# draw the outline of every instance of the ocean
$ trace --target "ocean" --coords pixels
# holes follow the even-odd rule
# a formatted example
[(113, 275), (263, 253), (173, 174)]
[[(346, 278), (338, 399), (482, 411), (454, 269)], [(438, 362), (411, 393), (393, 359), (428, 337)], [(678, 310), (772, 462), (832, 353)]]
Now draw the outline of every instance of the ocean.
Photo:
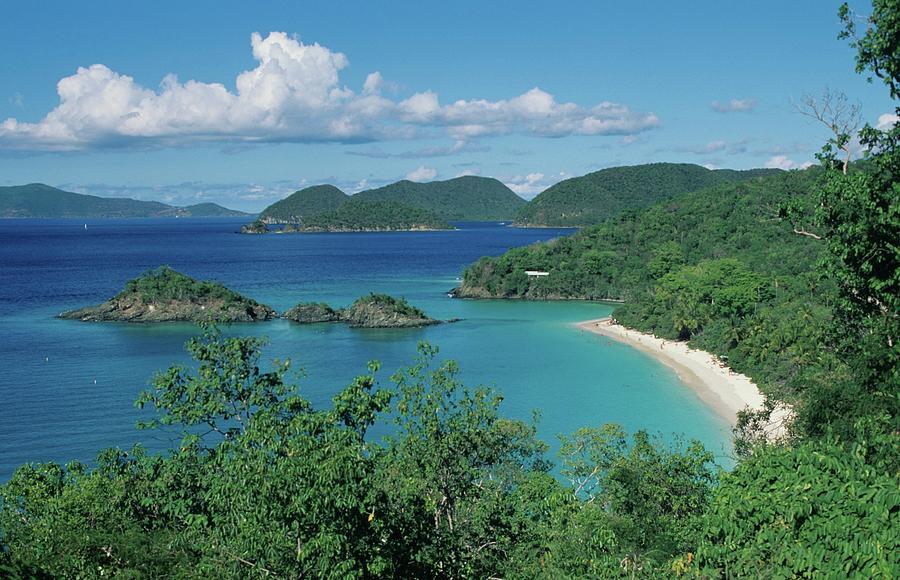
[(572, 233), (571, 229), (519, 229), (492, 223), (461, 223), (456, 231), (239, 236), (240, 219), (148, 219), (138, 220), (0, 220), (0, 482), (7, 480), (16, 467), (29, 462), (91, 460), (99, 449), (141, 442), (154, 451), (162, 451), (178, 440), (174, 433), (136, 430), (135, 422), (150, 418), (152, 411), (135, 409), (133, 402), (155, 373), (175, 364), (191, 364), (182, 346), (198, 329), (190, 324), (142, 325), (65, 321), (54, 318), (59, 312), (101, 302), (120, 291), (127, 281), (156, 266), (167, 265), (196, 278), (216, 280), (281, 312), (301, 301), (322, 301), (341, 307), (372, 291), (404, 297), (433, 317), (461, 321), (420, 329), (352, 329), (342, 325), (298, 325), (284, 320), (226, 326), (225, 333), (264, 336), (269, 340), (263, 359), (288, 358), (303, 372), (294, 377), (303, 395), (322, 407), (372, 360), (382, 361), (381, 381), (386, 384), (395, 370), (414, 363), (417, 342), (424, 340), (440, 347), (440, 358), (457, 360), (465, 383), (495, 386), (503, 393), (503, 414), (529, 420), (534, 410), (540, 411), (539, 435), (556, 449), (558, 434), (614, 421), (631, 431), (645, 429), (673, 440), (699, 438), (725, 466), (730, 465), (730, 426), (678, 380), (674, 372), (646, 354), (573, 327), (574, 322), (606, 316), (612, 305), (580, 302), (469, 301), (447, 297), (466, 265), (482, 256)]

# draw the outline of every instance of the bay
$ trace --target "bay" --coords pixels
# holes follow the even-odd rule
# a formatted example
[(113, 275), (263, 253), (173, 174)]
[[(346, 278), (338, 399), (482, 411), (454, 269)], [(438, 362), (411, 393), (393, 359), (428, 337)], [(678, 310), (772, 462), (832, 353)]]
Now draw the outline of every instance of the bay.
[(182, 344), (198, 331), (193, 325), (92, 324), (55, 319), (58, 312), (100, 302), (120, 291), (128, 280), (163, 263), (196, 278), (216, 280), (281, 312), (300, 301), (324, 301), (340, 307), (371, 291), (403, 296), (435, 318), (461, 318), (460, 322), (421, 329), (352, 329), (342, 325), (299, 325), (283, 321), (228, 326), (226, 333), (266, 336), (270, 341), (263, 358), (289, 358), (305, 372), (297, 379), (302, 393), (317, 405), (327, 405), (331, 396), (365, 370), (368, 360), (382, 361), (381, 381), (388, 384), (391, 373), (415, 360), (417, 342), (424, 340), (440, 347), (440, 358), (458, 360), (466, 383), (494, 385), (504, 394), (503, 413), (525, 419), (540, 410), (539, 435), (555, 447), (557, 435), (585, 426), (617, 421), (630, 431), (639, 429), (700, 439), (724, 465), (730, 465), (730, 428), (665, 366), (637, 350), (579, 330), (572, 323), (609, 314), (611, 305), (577, 302), (466, 301), (447, 297), (465, 266), (483, 255), (497, 255), (510, 248), (569, 234), (573, 230), (508, 228), (494, 223), (462, 223), (456, 231), (248, 236), (236, 234), (242, 220), (0, 220), (0, 482), (25, 462), (91, 460), (99, 449), (141, 442), (158, 451), (174, 443), (174, 434), (135, 430), (135, 423), (150, 416), (132, 403), (154, 374), (174, 363), (190, 364)]

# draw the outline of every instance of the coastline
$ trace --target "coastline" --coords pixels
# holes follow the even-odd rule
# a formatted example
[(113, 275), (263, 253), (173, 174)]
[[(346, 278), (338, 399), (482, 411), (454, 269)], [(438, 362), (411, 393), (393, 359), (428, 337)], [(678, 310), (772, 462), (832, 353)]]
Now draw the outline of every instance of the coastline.
[[(648, 354), (673, 369), (684, 384), (692, 390), (719, 415), (733, 425), (737, 419), (737, 412), (747, 407), (756, 410), (762, 410), (765, 398), (753, 381), (745, 375), (733, 372), (713, 354), (691, 348), (686, 343), (664, 339), (619, 325), (609, 317), (576, 323), (580, 329), (624, 343)], [(772, 429), (766, 429), (771, 438), (780, 438), (784, 433), (784, 425), (791, 409), (779, 406), (772, 415)]]

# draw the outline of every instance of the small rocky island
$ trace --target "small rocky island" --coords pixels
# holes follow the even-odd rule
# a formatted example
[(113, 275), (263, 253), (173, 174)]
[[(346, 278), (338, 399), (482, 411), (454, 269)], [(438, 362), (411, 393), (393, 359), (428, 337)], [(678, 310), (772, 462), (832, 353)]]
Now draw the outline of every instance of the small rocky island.
[(301, 303), (286, 312), (283, 317), (299, 323), (346, 322), (352, 327), (361, 328), (408, 328), (430, 326), (443, 322), (429, 317), (423, 311), (411, 305), (404, 299), (382, 294), (372, 294), (358, 299), (347, 309), (334, 309), (325, 303)]
[(240, 229), (240, 233), (245, 234), (264, 234), (269, 232), (267, 225), (262, 219), (257, 218), (256, 220), (249, 224), (243, 225)]
[(252, 322), (269, 320), (277, 317), (277, 313), (271, 308), (239, 294), (216, 282), (195, 280), (164, 265), (128, 282), (124, 290), (109, 300), (99, 305), (61, 313), (59, 318), (94, 322), (113, 321), (138, 323), (191, 322), (211, 321), (220, 322)]
[(283, 315), (284, 318), (292, 321), (304, 324), (327, 322), (337, 322), (342, 320), (342, 314), (340, 310), (336, 310), (325, 303), (301, 303), (288, 310)]

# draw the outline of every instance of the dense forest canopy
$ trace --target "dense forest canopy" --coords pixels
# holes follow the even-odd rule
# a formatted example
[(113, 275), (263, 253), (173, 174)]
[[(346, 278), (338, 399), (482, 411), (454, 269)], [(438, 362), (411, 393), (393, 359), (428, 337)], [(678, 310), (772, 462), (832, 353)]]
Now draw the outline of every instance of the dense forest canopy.
[[(750, 375), (766, 391), (792, 402), (811, 379), (811, 375), (842, 364), (819, 347), (835, 296), (834, 284), (821, 280), (815, 269), (824, 252), (823, 245), (809, 237), (793, 234), (791, 225), (778, 217), (781, 204), (809, 201), (824, 179), (820, 168), (803, 171), (783, 172), (758, 180), (722, 185), (676, 196), (640, 212), (630, 212), (562, 239), (512, 250), (496, 258), (484, 258), (465, 270), (459, 296), (537, 299), (609, 299), (625, 301), (613, 314), (622, 324), (672, 339), (689, 339), (696, 346), (725, 357), (735, 369)], [(548, 277), (528, 277), (526, 270), (547, 270)]]
[(676, 195), (720, 184), (751, 180), (779, 172), (771, 169), (757, 169), (745, 171), (725, 170), (711, 170), (694, 164), (653, 163), (644, 165), (609, 168), (559, 182), (541, 193), (519, 211), (515, 223), (521, 226), (589, 226), (616, 216), (625, 211), (640, 209)]
[[(615, 425), (585, 427), (563, 436), (555, 466), (531, 423), (502, 417), (498, 391), (461, 384), (455, 362), (439, 362), (436, 348), (422, 343), (418, 361), (384, 381), (377, 362), (334, 396), (330, 405), (317, 409), (288, 378), (289, 362), (262, 365), (262, 339), (222, 336), (212, 327), (186, 345), (196, 364), (162, 371), (136, 403), (156, 413), (144, 427), (182, 428), (185, 437), (165, 455), (150, 455), (140, 448), (101, 451), (95, 466), (46, 464), (22, 466), (0, 490), (0, 573), (14, 577), (100, 577), (104, 576), (494, 578), (649, 577), (662, 578), (803, 577), (894, 578), (900, 568), (900, 209), (900, 126), (881, 131), (866, 125), (858, 135), (868, 154), (867, 163), (847, 166), (840, 154), (854, 135), (837, 130), (820, 155), (821, 168), (735, 185), (719, 185), (592, 228), (572, 238), (483, 261), (467, 273), (466, 286), (513, 297), (620, 296), (628, 300), (617, 315), (628, 324), (717, 348), (770, 384), (770, 398), (790, 397), (798, 414), (789, 439), (775, 442), (752, 438), (752, 421), (745, 422), (740, 461), (731, 473), (721, 473), (699, 442), (666, 445), (643, 431), (628, 435)], [(884, 83), (895, 101), (900, 100), (900, 0), (875, 0), (863, 31), (845, 5), (839, 15), (857, 55), (857, 69)], [(541, 259), (552, 271), (546, 282), (522, 281), (515, 269)], [(380, 441), (368, 434), (377, 422), (393, 426)], [(688, 213), (679, 204), (700, 212), (692, 223)]]
[(334, 211), (351, 198), (335, 186), (324, 184), (305, 188), (296, 192), (285, 198), (266, 207), (259, 215), (258, 219), (268, 223), (301, 223), (304, 219), (323, 213)]
[(527, 203), (497, 179), (477, 176), (462, 176), (453, 179), (421, 183), (404, 180), (380, 188), (363, 191), (354, 195), (355, 199), (367, 201), (393, 201), (432, 212), (445, 220), (458, 221), (490, 221), (513, 220), (518, 210)]

